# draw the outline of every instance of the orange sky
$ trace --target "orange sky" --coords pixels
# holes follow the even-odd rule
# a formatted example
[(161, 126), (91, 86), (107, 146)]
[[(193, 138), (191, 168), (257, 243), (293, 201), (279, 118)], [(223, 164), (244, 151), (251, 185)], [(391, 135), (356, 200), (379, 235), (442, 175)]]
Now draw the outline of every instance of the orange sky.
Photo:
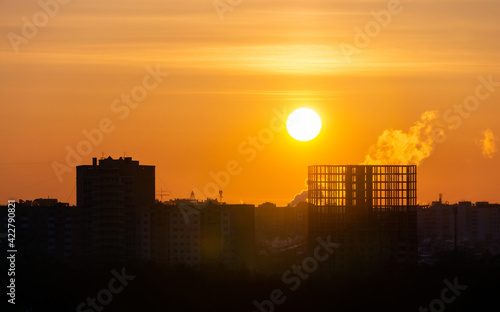
[[(361, 164), (385, 130), (401, 130), (409, 141), (392, 144), (403, 149), (410, 143), (422, 147), (408, 134), (424, 112), (436, 111), (437, 117), (429, 125), (430, 129), (445, 129), (448, 137), (444, 143), (434, 143), (432, 152), (418, 167), (419, 203), (436, 200), (440, 192), (451, 202), (463, 200), (500, 202), (500, 165), (496, 147), (500, 133), (500, 85), (495, 92), (482, 87), (484, 98), (458, 123), (449, 121), (458, 114), (452, 111), (445, 120), (444, 113), (474, 94), (482, 78), (500, 82), (500, 22), (500, 3), (495, 0), (414, 1), (344, 0), (333, 1), (289, 0), (244, 0), (219, 16), (211, 0), (168, 1), (164, 0), (71, 0), (52, 8), (55, 13), (45, 24), (38, 1), (5, 0), (0, 2), (0, 109), (3, 119), (0, 141), (3, 151), (0, 155), (0, 202), (9, 199), (31, 199), (50, 196), (75, 204), (75, 170), (63, 174), (61, 183), (53, 169), (53, 162), (65, 164), (67, 146), (75, 149), (85, 137), (81, 131), (97, 128), (101, 120), (109, 117), (114, 127), (81, 163), (90, 165), (92, 157), (128, 155), (144, 164), (156, 165), (157, 189), (168, 189), (174, 197), (188, 197), (194, 187), (201, 190), (213, 180), (209, 173), (225, 170), (228, 163), (238, 162), (241, 173), (233, 175), (224, 190), (225, 201), (257, 204), (267, 201), (285, 204), (304, 188), (308, 164)], [(284, 131), (278, 132), (254, 156), (249, 150), (248, 140), (270, 126), (276, 111), (288, 112), (303, 105), (315, 109), (323, 119), (324, 129), (317, 139), (305, 143), (294, 141)], [(121, 103), (112, 108), (112, 103), (142, 85), (148, 67), (170, 73), (158, 83), (150, 79), (146, 98), (125, 117), (116, 110), (126, 104)], [(390, 21), (349, 58), (341, 50), (363, 41), (356, 28), (364, 29), (376, 20), (370, 12), (391, 11), (398, 13), (390, 13)], [(34, 16), (38, 18), (38, 33), (12, 47), (13, 34), (22, 37), (24, 21), (32, 21)], [(386, 132), (386, 138), (401, 138), (393, 132)]]

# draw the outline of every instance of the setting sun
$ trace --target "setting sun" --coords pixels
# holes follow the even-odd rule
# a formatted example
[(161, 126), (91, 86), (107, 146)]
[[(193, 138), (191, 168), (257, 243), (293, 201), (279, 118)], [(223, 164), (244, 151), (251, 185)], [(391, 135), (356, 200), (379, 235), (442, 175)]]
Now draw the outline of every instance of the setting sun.
[(299, 141), (309, 141), (317, 137), (321, 130), (322, 126), (322, 122), (320, 116), (313, 110), (309, 108), (299, 108), (290, 114), (287, 120), (286, 126), (287, 130), (291, 137)]

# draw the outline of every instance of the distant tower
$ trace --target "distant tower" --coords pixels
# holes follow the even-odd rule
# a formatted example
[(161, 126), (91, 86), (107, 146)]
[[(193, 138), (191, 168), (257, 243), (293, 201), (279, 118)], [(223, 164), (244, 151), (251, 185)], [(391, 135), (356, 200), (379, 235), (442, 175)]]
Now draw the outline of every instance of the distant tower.
[(190, 200), (192, 201), (196, 201), (196, 198), (194, 192), (193, 190), (190, 196)]
[(223, 191), (221, 190), (219, 190), (220, 202), (222, 202), (223, 196)]

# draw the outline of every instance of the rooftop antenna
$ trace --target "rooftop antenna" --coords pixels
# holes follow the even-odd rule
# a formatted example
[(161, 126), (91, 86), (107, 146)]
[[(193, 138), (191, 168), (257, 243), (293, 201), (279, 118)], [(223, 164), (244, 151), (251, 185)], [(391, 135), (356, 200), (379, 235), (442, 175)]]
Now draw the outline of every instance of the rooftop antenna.
[(442, 201), (443, 195), (441, 192), (439, 195), (439, 202), (441, 205)]
[(163, 191), (163, 189), (161, 189), (159, 193), (155, 194), (158, 195), (160, 195), (160, 202), (163, 202), (163, 196), (170, 196), (170, 193), (167, 191)]
[(219, 190), (220, 202), (222, 202), (223, 196), (223, 191), (221, 190)]

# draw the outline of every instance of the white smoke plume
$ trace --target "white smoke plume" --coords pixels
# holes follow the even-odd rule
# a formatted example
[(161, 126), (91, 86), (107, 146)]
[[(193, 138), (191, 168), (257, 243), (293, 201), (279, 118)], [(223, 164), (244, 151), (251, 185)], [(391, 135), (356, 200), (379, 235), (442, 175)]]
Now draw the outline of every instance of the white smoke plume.
[(308, 196), (308, 189), (307, 191), (308, 185), (308, 179), (306, 179), (305, 182), (306, 190), (304, 190), (300, 193), (296, 195), (295, 196), (293, 200), (287, 206), (294, 207), (301, 202), (307, 202)]
[(295, 196), (293, 200), (287, 206), (294, 207), (301, 202), (306, 202), (308, 198), (308, 192), (309, 191), (305, 190)]
[(362, 165), (418, 165), (426, 158), (430, 156), (434, 148), (433, 131), (438, 115), (438, 111), (426, 111), (421, 116), (420, 120), (416, 122), (406, 133), (401, 130), (395, 130), (389, 129), (384, 131), (378, 138), (377, 143), (370, 147), (368, 152)]

